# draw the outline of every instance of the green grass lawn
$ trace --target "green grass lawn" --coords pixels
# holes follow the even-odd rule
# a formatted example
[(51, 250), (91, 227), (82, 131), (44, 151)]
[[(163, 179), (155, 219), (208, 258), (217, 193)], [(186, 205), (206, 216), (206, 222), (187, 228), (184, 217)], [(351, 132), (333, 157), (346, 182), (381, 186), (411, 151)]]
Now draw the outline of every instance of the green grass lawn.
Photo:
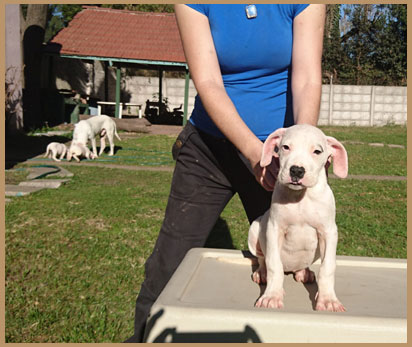
[[(406, 176), (406, 158), (407, 154), (406, 147), (406, 127), (398, 126), (387, 126), (383, 127), (364, 128), (360, 127), (320, 127), (327, 135), (332, 136), (345, 143), (345, 147), (348, 153), (349, 161), (349, 174), (354, 175), (383, 175)], [(85, 160), (83, 161), (97, 162), (127, 165), (152, 166), (173, 166), (174, 164), (171, 154), (171, 148), (175, 140), (176, 136), (141, 134), (133, 138), (123, 137), (122, 142), (115, 139), (116, 149), (115, 155), (111, 157), (107, 155), (108, 147), (102, 156), (94, 160)], [(381, 143), (385, 145), (384, 147), (377, 147), (369, 146), (368, 143)], [(405, 148), (392, 148), (387, 146), (392, 144), (404, 146)], [(51, 159), (50, 163), (54, 163)]]
[[(135, 171), (79, 166), (66, 166), (74, 175), (71, 181), (57, 189), (47, 189), (24, 197), (14, 198), (5, 206), (6, 233), (5, 342), (121, 342), (133, 334), (134, 303), (144, 277), (144, 263), (151, 252), (162, 221), (170, 187), (172, 172)], [(406, 258), (406, 181), (377, 181), (331, 179), (330, 184), (335, 194), (339, 233), (338, 254), (380, 257)], [(406, 149), (396, 149), (392, 152), (362, 145), (347, 146), (350, 158), (356, 156), (363, 164), (351, 162), (357, 174), (406, 174)], [(208, 247), (247, 249), (248, 222), (239, 200), (236, 195), (223, 212), (208, 242)], [(116, 145), (123, 147), (115, 155), (124, 156), (127, 148), (139, 155), (135, 164), (144, 162), (142, 156), (153, 150), (153, 163), (171, 159), (169, 151), (175, 137), (142, 135), (136, 138), (125, 140)], [(347, 136), (346, 140), (367, 142), (366, 138), (373, 142), (380, 134), (370, 135), (373, 131), (382, 132), (377, 128), (366, 128), (361, 132), (336, 128), (328, 130), (334, 137)], [(406, 128), (395, 128), (397, 133), (385, 140), (387, 144), (395, 144), (398, 137), (406, 137)], [(22, 170), (17, 172), (6, 172), (6, 178), (16, 182), (25, 178)], [(361, 152), (356, 155), (353, 146)]]
[(116, 140), (116, 152), (114, 156), (110, 157), (105, 153), (100, 157), (93, 161), (100, 162), (132, 165), (151, 166), (173, 166), (174, 162), (171, 153), (171, 148), (177, 136), (159, 135), (143, 135), (133, 138), (125, 138), (120, 141)]
[[(387, 126), (383, 127), (364, 128), (360, 127), (320, 127), (327, 135), (332, 136), (345, 143), (344, 145), (348, 153), (349, 163), (349, 174), (354, 175), (383, 175), (406, 176), (407, 172), (406, 162), (407, 158), (406, 142), (407, 138), (406, 133), (406, 127), (398, 126)], [(384, 144), (384, 147), (378, 147), (370, 146), (369, 143), (379, 143)], [(397, 145), (404, 146), (404, 148), (392, 148), (387, 145)]]
[(332, 136), (341, 141), (352, 141), (368, 143), (376, 143), (393, 144), (406, 146), (407, 144), (406, 132), (407, 130), (406, 126), (397, 126), (387, 125), (389, 126), (377, 127), (357, 127), (353, 126), (349, 127), (342, 126), (338, 127), (324, 126), (319, 126), (327, 135)]

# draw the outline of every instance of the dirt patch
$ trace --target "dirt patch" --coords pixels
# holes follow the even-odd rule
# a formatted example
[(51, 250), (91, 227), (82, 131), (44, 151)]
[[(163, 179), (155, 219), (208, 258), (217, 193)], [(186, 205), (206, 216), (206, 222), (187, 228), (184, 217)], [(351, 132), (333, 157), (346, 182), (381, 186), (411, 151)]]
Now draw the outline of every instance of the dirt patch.
[(74, 130), (74, 124), (68, 123), (63, 123), (65, 124), (61, 124), (54, 127), (54, 129), (62, 131), (65, 131), (70, 132)]
[(177, 137), (183, 128), (183, 126), (177, 125), (167, 125), (151, 124), (153, 125), (144, 126), (140, 131), (130, 132), (127, 131), (120, 134), (121, 137), (131, 137), (140, 136), (141, 134), (156, 135), (164, 135), (173, 136)]
[(147, 129), (149, 134), (156, 135), (175, 135), (177, 136), (183, 128), (183, 126), (177, 125), (156, 125), (152, 124), (154, 125), (148, 126), (145, 128)]

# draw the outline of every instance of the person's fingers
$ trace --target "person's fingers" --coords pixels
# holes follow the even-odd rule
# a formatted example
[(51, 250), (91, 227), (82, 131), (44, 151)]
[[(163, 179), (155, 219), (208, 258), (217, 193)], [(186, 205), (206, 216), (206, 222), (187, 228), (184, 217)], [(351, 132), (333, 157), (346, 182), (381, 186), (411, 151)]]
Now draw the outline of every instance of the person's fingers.
[(271, 162), (268, 166), (264, 167), (261, 167), (259, 163), (254, 167), (254, 169), (255, 177), (258, 182), (265, 190), (269, 191), (273, 191), (276, 181), (279, 169), (279, 162), (278, 158), (274, 157), (273, 157)]
[[(276, 177), (273, 171), (270, 167), (266, 167), (263, 171), (263, 176), (265, 184), (265, 186), (269, 188), (269, 190), (273, 190), (276, 181)], [(266, 187), (265, 189), (267, 189)]]

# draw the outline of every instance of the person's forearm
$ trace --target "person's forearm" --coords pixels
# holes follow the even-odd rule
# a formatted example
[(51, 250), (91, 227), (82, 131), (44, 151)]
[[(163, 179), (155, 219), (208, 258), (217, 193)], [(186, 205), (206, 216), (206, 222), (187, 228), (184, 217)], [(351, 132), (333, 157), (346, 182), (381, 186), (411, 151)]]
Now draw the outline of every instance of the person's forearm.
[(203, 104), (210, 117), (219, 129), (252, 164), (256, 164), (260, 159), (262, 146), (262, 142), (257, 138), (240, 117), (235, 107), (226, 92), (223, 86), (217, 83), (204, 81), (199, 83), (196, 87)]
[(307, 82), (300, 86), (296, 86), (292, 91), (293, 97), (293, 108), (294, 118), (295, 124), (306, 124), (317, 125), (319, 114), (320, 108), (321, 90), (322, 86), (320, 82), (315, 82)]
[(325, 5), (321, 4), (311, 4), (301, 13), (294, 19), (293, 32), (292, 76), (292, 89), (294, 118), (295, 124), (305, 124), (317, 125), (319, 115), (322, 83), (321, 77), (322, 73), (321, 68), (321, 64), (323, 45), (323, 37), (325, 18)]

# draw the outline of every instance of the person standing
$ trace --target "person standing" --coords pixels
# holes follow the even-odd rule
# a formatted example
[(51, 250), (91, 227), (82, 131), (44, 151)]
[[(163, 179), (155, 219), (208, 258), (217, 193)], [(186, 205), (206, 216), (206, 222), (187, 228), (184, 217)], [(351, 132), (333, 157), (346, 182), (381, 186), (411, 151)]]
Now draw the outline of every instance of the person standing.
[(203, 247), (208, 236), (225, 206), (235, 194), (239, 195), (250, 223), (269, 208), (279, 165), (274, 157), (270, 166), (262, 168), (260, 162), (263, 143), (267, 136), (277, 129), (295, 124), (317, 124), (321, 94), (321, 62), (325, 16), (325, 5), (273, 4), (192, 4), (188, 5), (178, 4), (174, 9), (189, 70), (198, 93), (193, 111), (188, 123), (179, 135), (172, 149), (173, 156), (176, 161), (168, 202), (163, 223), (152, 254), (145, 263), (146, 276), (136, 302), (134, 335), (125, 342), (142, 342), (146, 323), (151, 307), (188, 251), (195, 247)]

